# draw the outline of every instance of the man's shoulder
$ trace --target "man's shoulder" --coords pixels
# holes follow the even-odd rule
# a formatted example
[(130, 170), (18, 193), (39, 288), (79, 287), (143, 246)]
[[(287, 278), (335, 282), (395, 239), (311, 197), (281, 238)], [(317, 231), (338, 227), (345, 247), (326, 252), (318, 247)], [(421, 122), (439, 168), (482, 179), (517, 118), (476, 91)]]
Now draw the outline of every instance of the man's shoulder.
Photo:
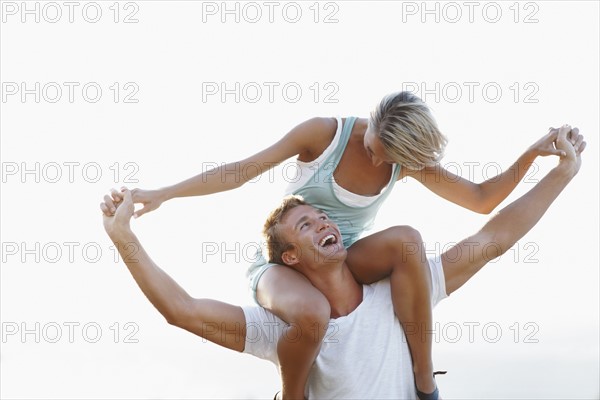
[(271, 312), (260, 306), (241, 306), (245, 316), (246, 332), (246, 341), (265, 341), (270, 343), (274, 339), (276, 343), (278, 338), (288, 324)]
[(252, 305), (241, 306), (243, 312), (246, 320), (246, 325), (254, 327), (259, 326), (276, 326), (281, 324), (285, 325), (286, 323), (274, 314), (269, 311), (262, 306)]
[[(391, 290), (391, 283), (389, 277), (388, 277), (368, 285), (364, 285), (362, 286), (366, 289), (364, 290), (371, 290), (374, 294), (378, 294), (382, 292), (390, 292)], [(368, 289), (365, 288), (370, 288)]]
[(390, 303), (389, 300), (391, 297), (391, 286), (389, 277), (370, 284), (363, 285), (363, 300), (357, 310), (361, 310), (361, 312), (371, 312), (374, 307), (376, 309), (382, 306), (382, 303)]
[(246, 332), (244, 352), (255, 356), (264, 359), (277, 363), (277, 354), (276, 349), (278, 340), (287, 324), (282, 320), (272, 313), (260, 306), (241, 306), (245, 317)]

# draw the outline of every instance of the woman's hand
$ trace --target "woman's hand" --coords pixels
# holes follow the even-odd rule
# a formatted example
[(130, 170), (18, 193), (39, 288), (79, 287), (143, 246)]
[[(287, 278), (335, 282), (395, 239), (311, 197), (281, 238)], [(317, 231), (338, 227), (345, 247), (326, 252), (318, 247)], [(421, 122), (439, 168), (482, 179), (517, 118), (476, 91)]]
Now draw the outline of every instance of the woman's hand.
[[(530, 145), (529, 151), (533, 152), (537, 156), (544, 156), (555, 155), (563, 158), (566, 155), (564, 151), (556, 148), (555, 144), (558, 134), (558, 129), (550, 127), (549, 132), (531, 146)], [(583, 141), (583, 136), (579, 135), (579, 129), (575, 127), (571, 129), (568, 138), (572, 145), (579, 147)]]
[(137, 218), (146, 213), (157, 209), (166, 199), (162, 191), (158, 190), (145, 190), (136, 188), (136, 189), (131, 190), (132, 198), (135, 205), (139, 203), (144, 204), (142, 208), (134, 212), (134, 218)]
[[(158, 190), (145, 190), (136, 188), (136, 189), (131, 190), (132, 199), (134, 204), (139, 203), (143, 204), (143, 208), (138, 210), (133, 213), (133, 217), (136, 218), (150, 211), (157, 209), (166, 199), (166, 198), (162, 191)], [(101, 209), (106, 217), (114, 216), (119, 203), (123, 200), (123, 193), (116, 191), (111, 192), (112, 197), (107, 195), (104, 199), (104, 207)]]

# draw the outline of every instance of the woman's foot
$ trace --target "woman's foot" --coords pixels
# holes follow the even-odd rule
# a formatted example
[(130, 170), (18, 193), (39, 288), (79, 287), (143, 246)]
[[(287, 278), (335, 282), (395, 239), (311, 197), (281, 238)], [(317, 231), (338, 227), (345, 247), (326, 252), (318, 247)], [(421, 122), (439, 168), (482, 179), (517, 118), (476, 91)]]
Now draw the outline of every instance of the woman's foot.
[[(417, 397), (421, 400), (441, 400), (439, 396), (439, 391), (436, 384), (435, 379), (435, 375), (442, 374), (446, 374), (448, 371), (436, 371), (431, 375), (430, 379), (423, 379), (420, 387), (415, 376), (415, 382), (417, 389)], [(419, 388), (426, 388), (425, 391), (420, 391)]]

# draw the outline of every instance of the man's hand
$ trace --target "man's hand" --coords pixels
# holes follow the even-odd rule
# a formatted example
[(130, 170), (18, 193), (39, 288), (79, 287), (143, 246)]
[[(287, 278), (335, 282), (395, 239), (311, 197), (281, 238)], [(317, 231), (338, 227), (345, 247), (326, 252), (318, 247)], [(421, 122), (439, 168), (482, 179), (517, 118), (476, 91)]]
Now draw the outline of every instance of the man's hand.
[[(130, 220), (134, 212), (134, 205), (132, 199), (131, 193), (127, 188), (122, 187), (120, 192), (114, 189), (111, 190), (111, 195), (105, 195), (104, 200), (100, 205), (100, 207), (103, 213), (103, 219), (104, 227), (109, 236), (113, 238), (123, 233), (130, 231)], [(111, 208), (114, 208), (115, 212), (111, 213)]]
[(578, 172), (581, 166), (581, 152), (583, 152), (586, 146), (583, 136), (579, 134), (578, 128), (572, 128), (568, 125), (564, 125), (558, 129), (552, 129), (550, 133), (556, 132), (556, 139), (555, 143), (556, 149), (562, 152), (562, 156), (559, 165), (559, 167), (566, 169), (574, 175)]

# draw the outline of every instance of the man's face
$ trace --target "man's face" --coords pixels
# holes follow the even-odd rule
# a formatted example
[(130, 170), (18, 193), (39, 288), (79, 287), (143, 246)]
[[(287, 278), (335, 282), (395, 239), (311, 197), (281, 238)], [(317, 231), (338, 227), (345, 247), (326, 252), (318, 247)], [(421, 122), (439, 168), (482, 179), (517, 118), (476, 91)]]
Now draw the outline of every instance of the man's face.
[(322, 267), (326, 264), (339, 263), (345, 259), (347, 253), (342, 241), (341, 235), (337, 226), (324, 212), (308, 205), (302, 205), (289, 210), (284, 217), (280, 226), (281, 232), (286, 241), (293, 245), (293, 250), (284, 252), (282, 259), (289, 265), (300, 264), (306, 266)]

